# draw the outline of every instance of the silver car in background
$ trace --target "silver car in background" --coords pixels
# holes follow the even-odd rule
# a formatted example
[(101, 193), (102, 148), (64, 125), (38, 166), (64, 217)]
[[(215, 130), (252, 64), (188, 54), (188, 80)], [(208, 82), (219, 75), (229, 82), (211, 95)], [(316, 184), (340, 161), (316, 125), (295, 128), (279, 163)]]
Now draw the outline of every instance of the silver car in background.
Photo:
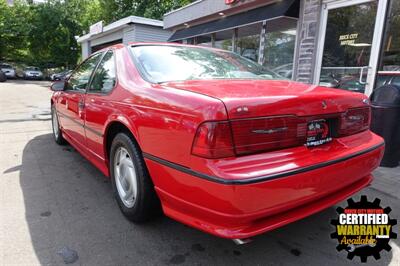
[(23, 72), (24, 79), (35, 79), (42, 80), (43, 78), (43, 74), (41, 70), (37, 67), (26, 67)]
[(0, 69), (6, 76), (6, 77), (11, 79), (12, 78), (16, 78), (16, 72), (15, 68), (13, 68), (10, 64), (0, 63)]

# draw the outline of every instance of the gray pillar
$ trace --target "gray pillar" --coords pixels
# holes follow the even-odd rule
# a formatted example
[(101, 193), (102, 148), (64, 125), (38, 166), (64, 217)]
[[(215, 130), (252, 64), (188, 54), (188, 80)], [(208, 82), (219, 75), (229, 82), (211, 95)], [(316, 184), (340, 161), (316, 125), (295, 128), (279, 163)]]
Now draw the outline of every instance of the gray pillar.
[(212, 47), (215, 47), (216, 33), (212, 33), (211, 36), (211, 43)]
[(267, 25), (267, 21), (263, 21), (260, 37), (259, 51), (258, 56), (258, 63), (261, 65), (265, 64), (264, 63), (264, 57), (265, 43), (266, 37)]
[(232, 38), (232, 51), (236, 53), (237, 51), (237, 46), (238, 34), (238, 30), (236, 27), (233, 31)]
[(83, 60), (90, 56), (91, 52), (91, 46), (90, 41), (83, 41), (81, 44), (82, 54), (82, 58)]
[(321, 10), (322, 5), (320, 0), (306, 0), (299, 2), (301, 3), (300, 10), (300, 17), (298, 22), (297, 47), (294, 64), (295, 64), (294, 71), (294, 79), (301, 82), (309, 83), (313, 82), (314, 71), (317, 51), (318, 31), (319, 21)]

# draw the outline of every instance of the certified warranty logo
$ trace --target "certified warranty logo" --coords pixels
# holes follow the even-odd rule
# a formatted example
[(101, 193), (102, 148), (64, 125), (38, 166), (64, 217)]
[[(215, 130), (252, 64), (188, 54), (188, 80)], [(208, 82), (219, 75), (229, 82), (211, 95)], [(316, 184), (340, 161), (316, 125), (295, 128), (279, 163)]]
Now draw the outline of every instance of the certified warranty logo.
[(391, 250), (391, 246), (389, 244), (390, 239), (394, 239), (398, 237), (393, 231), (393, 226), (397, 224), (397, 220), (390, 218), (389, 214), (391, 211), (391, 207), (382, 208), (380, 205), (380, 199), (376, 198), (373, 202), (369, 202), (366, 196), (361, 196), (361, 200), (359, 202), (355, 202), (351, 199), (347, 200), (349, 206), (344, 209), (338, 206), (337, 211), (340, 218), (330, 221), (337, 231), (331, 234), (331, 238), (338, 240), (337, 250), (339, 251), (346, 250), (348, 253), (347, 258), (351, 260), (356, 256), (360, 256), (361, 262), (367, 262), (368, 256), (373, 256), (376, 260), (380, 259), (380, 253), (384, 248), (387, 252)]

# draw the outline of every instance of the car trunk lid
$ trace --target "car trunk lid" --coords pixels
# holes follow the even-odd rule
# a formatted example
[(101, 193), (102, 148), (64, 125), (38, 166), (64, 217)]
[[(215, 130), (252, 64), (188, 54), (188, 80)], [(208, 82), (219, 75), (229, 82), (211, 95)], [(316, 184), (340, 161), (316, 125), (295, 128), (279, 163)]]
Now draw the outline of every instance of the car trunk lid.
[[(235, 154), (240, 155), (275, 150), (304, 145), (309, 146), (317, 146), (329, 142), (335, 137), (354, 134), (368, 129), (370, 120), (370, 108), (365, 95), (357, 93), (288, 81), (244, 80), (216, 80), (212, 81), (192, 81), (168, 83), (168, 86), (200, 93), (219, 99), (225, 104), (231, 132)], [(225, 125), (217, 123), (201, 129), (203, 133), (204, 143), (217, 143), (217, 141), (205, 138), (228, 135), (230, 130), (225, 129), (225, 134), (215, 134)], [(224, 150), (220, 147), (213, 147), (213, 151)], [(220, 143), (227, 143), (221, 139)]]
[(349, 107), (361, 107), (366, 106), (366, 96), (358, 93), (354, 93), (342, 90), (326, 88), (318, 86), (283, 80), (202, 80), (200, 81), (168, 82), (165, 85), (206, 95), (220, 99), (226, 106), (229, 119), (238, 119), (265, 116), (284, 115), (307, 116), (328, 114), (345, 112)]

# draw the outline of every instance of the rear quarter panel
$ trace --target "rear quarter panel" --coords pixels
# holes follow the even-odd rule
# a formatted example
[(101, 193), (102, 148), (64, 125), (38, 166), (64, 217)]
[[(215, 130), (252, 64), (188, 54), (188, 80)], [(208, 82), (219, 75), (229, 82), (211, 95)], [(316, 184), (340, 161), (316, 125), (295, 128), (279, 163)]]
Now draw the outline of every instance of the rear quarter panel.
[(185, 165), (189, 163), (191, 156), (191, 149), (194, 136), (198, 126), (202, 122), (206, 120), (220, 120), (227, 119), (226, 109), (220, 100), (196, 93), (166, 87), (156, 84), (152, 84), (145, 81), (141, 78), (131, 58), (127, 47), (117, 50), (116, 56), (117, 58), (118, 83), (117, 87), (109, 97), (108, 102), (113, 105), (113, 112), (108, 115), (105, 124), (104, 133), (106, 133), (107, 126), (114, 121), (121, 121), (130, 128), (143, 152), (174, 162)]

